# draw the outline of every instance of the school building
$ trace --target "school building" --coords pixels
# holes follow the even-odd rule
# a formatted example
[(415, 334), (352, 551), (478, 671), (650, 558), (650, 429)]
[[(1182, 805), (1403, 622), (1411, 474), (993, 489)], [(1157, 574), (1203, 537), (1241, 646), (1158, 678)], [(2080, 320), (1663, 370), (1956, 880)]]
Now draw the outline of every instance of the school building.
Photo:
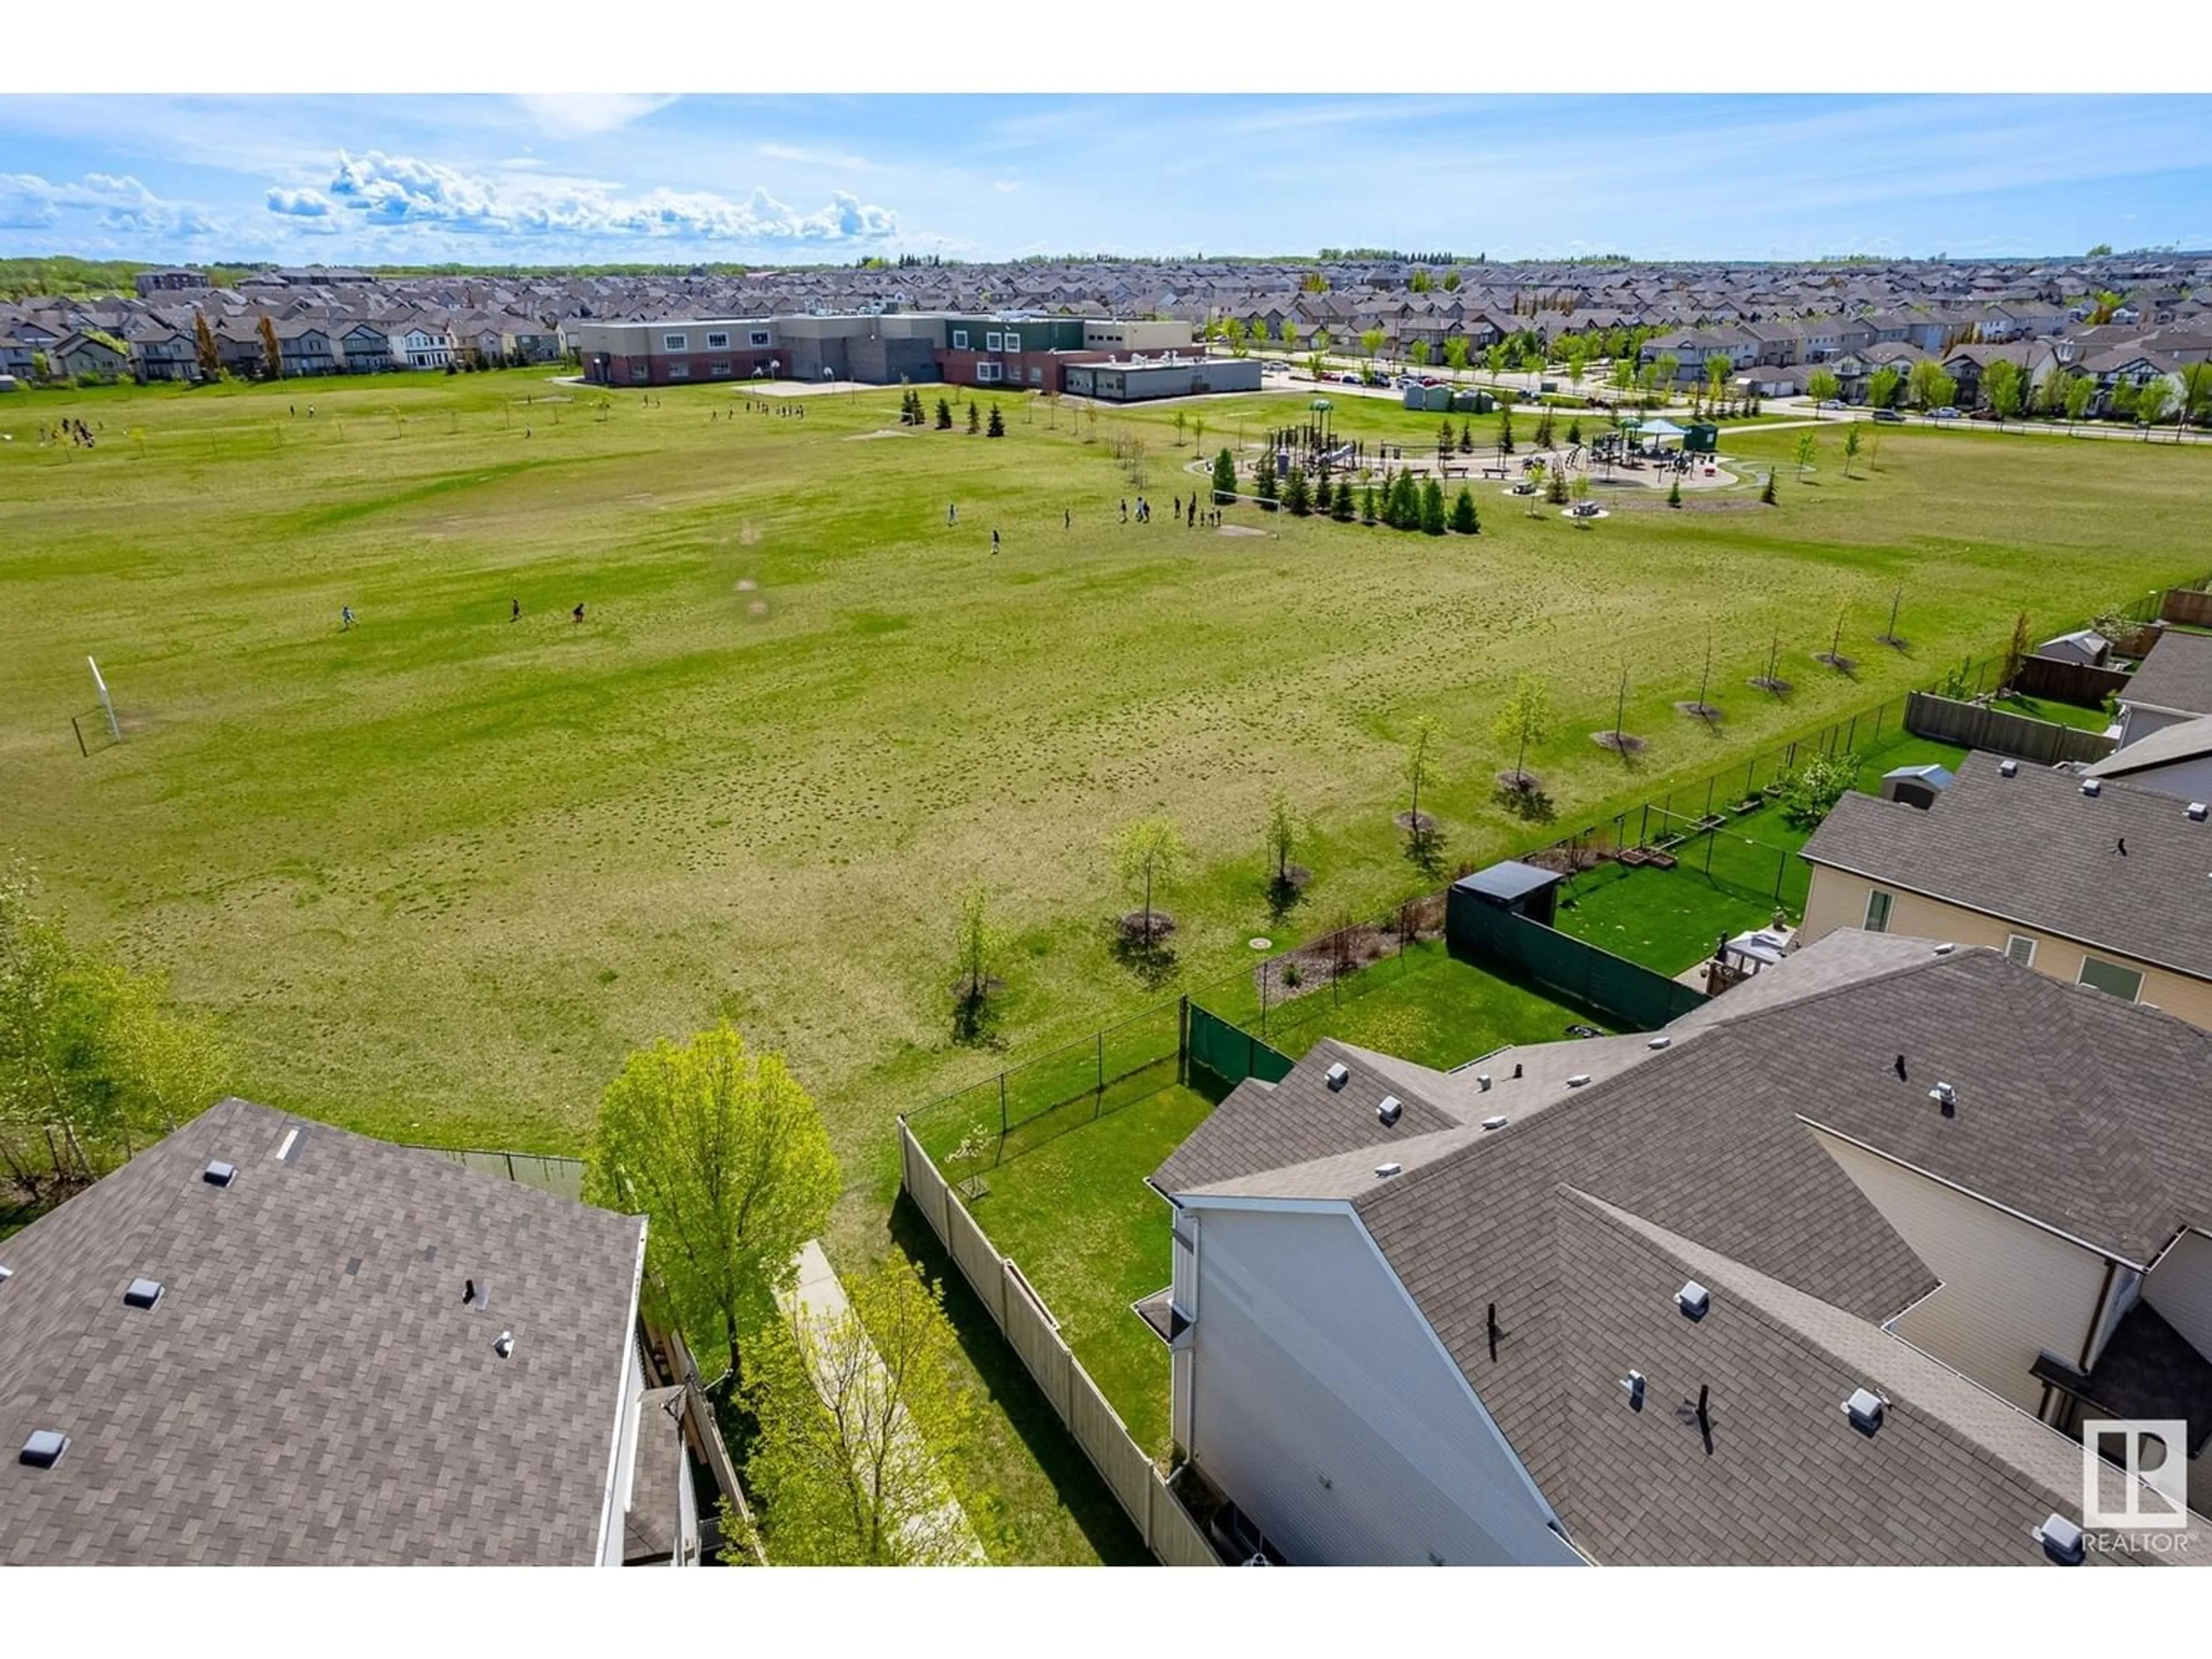
[(859, 313), (805, 313), (744, 319), (576, 323), (569, 330), (587, 381), (617, 387), (766, 379), (855, 381), (866, 384), (929, 383), (1128, 398), (1259, 388), (1261, 373), (1257, 361), (1208, 359), (1185, 322), (1002, 314), (884, 312)]

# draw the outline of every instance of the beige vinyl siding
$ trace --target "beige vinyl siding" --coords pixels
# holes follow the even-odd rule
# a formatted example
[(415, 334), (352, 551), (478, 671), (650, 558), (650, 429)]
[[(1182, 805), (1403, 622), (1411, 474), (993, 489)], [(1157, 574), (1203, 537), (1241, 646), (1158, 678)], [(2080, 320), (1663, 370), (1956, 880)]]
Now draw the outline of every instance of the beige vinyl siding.
[[(2077, 1364), (2105, 1291), (2106, 1257), (1825, 1131), (1814, 1131), (1818, 1139), (1902, 1238), (1942, 1281), (1942, 1288), (1912, 1305), (1892, 1326), (1897, 1335), (2027, 1411), (2039, 1410), (2044, 1388), (2030, 1373), (2039, 1353), (2047, 1351)], [(1978, 1109), (2002, 1109), (2001, 1103), (1985, 1103)]]
[(1346, 1213), (1206, 1208), (1199, 1242), (1200, 1307), (1194, 1333), (1187, 1424), (1194, 1462), (1297, 1564), (1369, 1565), (1571, 1564), (1579, 1559), (1547, 1524), (1551, 1516), (1496, 1428), (1358, 1224)]
[[(2212, 1237), (2193, 1231), (2186, 1234), (2166, 1253), (2144, 1282), (2142, 1297), (2201, 1354), (2212, 1360)], [(2203, 1498), (2212, 1502), (2212, 1492), (2203, 1495)]]
[(2077, 982), (2085, 955), (2141, 971), (2144, 976), (2140, 1000), (2203, 1030), (2212, 1030), (2212, 985), (2144, 962), (2121, 951), (2089, 947), (2014, 921), (2003, 921), (1828, 866), (1814, 865), (1801, 938), (1808, 945), (1838, 928), (1861, 928), (1866, 915), (1869, 893), (1878, 889), (1893, 895), (1887, 933), (2004, 950), (2012, 936), (2034, 941), (2033, 970), (2070, 985)]

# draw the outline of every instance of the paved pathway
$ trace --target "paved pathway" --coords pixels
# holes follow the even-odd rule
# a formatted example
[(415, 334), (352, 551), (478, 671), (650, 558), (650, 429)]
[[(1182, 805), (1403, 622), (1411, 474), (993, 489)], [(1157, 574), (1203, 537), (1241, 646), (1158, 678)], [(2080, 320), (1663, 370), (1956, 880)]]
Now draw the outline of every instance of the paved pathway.
[[(933, 1509), (908, 1517), (901, 1524), (921, 1562), (947, 1565), (987, 1564), (988, 1557), (959, 1504), (948, 1495)], [(808, 1241), (795, 1259), (799, 1279), (783, 1303), (787, 1310), (817, 1328), (842, 1318), (850, 1308), (842, 1286), (817, 1241)], [(931, 1454), (908, 1420), (902, 1420), (895, 1431), (895, 1457), (906, 1466), (893, 1478), (895, 1486), (918, 1486), (933, 1478)], [(866, 1374), (859, 1386), (864, 1389), (884, 1387), (887, 1373), (871, 1346), (864, 1361)], [(817, 1370), (817, 1384), (828, 1401), (835, 1385)]]

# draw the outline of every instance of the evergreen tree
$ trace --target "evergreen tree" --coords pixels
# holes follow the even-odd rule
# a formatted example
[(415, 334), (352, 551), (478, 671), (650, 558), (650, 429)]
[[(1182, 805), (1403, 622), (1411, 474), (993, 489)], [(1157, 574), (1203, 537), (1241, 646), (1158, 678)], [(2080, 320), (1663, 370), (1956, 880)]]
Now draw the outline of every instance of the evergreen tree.
[(1681, 496), (1680, 478), (1678, 475), (1671, 483), (1667, 504), (1671, 507), (1680, 507), (1681, 504)]
[(1566, 441), (1570, 446), (1579, 447), (1583, 441), (1582, 431), (1578, 419), (1571, 419), (1566, 432)]
[(1431, 479), (1422, 487), (1419, 519), (1422, 532), (1433, 536), (1441, 536), (1445, 533), (1448, 523), (1447, 511), (1441, 486), (1436, 480)]
[(1509, 455), (1514, 453), (1514, 437), (1510, 410), (1501, 408), (1499, 414), (1498, 445), (1501, 454)]
[(1771, 468), (1766, 475), (1765, 483), (1759, 499), (1764, 504), (1777, 505), (1776, 482), (1776, 473)]
[(1313, 509), (1316, 514), (1326, 515), (1331, 512), (1335, 491), (1325, 468), (1320, 473), (1313, 494)]
[(1472, 453), (1474, 447), (1471, 431), (1471, 423), (1463, 420), (1461, 427), (1458, 443), (1458, 447), (1461, 453), (1465, 454)]
[(987, 436), (992, 438), (1000, 438), (1005, 435), (1006, 427), (999, 404), (994, 401), (990, 409), (987, 429)]
[(1547, 470), (1546, 489), (1547, 500), (1553, 505), (1564, 506), (1568, 503), (1570, 489), (1566, 471), (1563, 466), (1554, 465)]
[(1217, 505), (1233, 502), (1237, 495), (1237, 482), (1234, 459), (1229, 449), (1225, 447), (1218, 453), (1213, 465), (1212, 483), (1213, 500)]
[(1284, 506), (1293, 516), (1309, 516), (1314, 507), (1304, 470), (1293, 465), (1285, 479), (1283, 500)]
[(1451, 423), (1447, 417), (1441, 422), (1437, 439), (1437, 451), (1440, 460), (1455, 451), (1456, 441)]
[(940, 397), (937, 402), (935, 423), (937, 429), (951, 429), (954, 424), (953, 416), (947, 399)]
[(1550, 409), (1547, 406), (1541, 414), (1536, 428), (1534, 440), (1536, 447), (1540, 449), (1547, 451), (1553, 447), (1554, 429), (1554, 419)]
[(1479, 514), (1471, 489), (1463, 486), (1454, 504), (1449, 522), (1450, 529), (1460, 534), (1473, 535), (1480, 532)]
[(1262, 462), (1257, 470), (1256, 493), (1262, 510), (1271, 512), (1275, 509), (1278, 497), (1278, 483), (1274, 467), (1271, 458)]
[(967, 406), (966, 431), (970, 434), (975, 434), (981, 430), (981, 421), (977, 405), (971, 398)]
[(1348, 482), (1336, 487), (1330, 508), (1330, 517), (1336, 522), (1350, 522), (1355, 518), (1356, 506), (1352, 485)]
[(1401, 531), (1413, 531), (1419, 527), (1421, 520), (1421, 500), (1419, 488), (1411, 473), (1400, 473), (1393, 483), (1389, 498), (1390, 511), (1386, 521)]
[(1361, 521), (1370, 527), (1377, 522), (1377, 506), (1374, 487), (1370, 484), (1364, 488), (1361, 503)]

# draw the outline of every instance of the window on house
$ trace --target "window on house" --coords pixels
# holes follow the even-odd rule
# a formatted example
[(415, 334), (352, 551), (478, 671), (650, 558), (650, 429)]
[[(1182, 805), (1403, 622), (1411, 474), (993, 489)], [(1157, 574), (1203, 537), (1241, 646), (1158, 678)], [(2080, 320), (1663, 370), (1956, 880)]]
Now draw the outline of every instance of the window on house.
[(2139, 1000), (2143, 977), (2140, 971), (2092, 957), (2084, 957), (2076, 982), (2132, 1002)]
[(668, 366), (668, 374), (671, 379), (688, 378), (689, 371), (688, 363), (678, 362), (672, 363)]
[(969, 332), (964, 330), (955, 330), (952, 333), (952, 349), (963, 351), (969, 348)]
[(995, 363), (981, 363), (976, 367), (976, 378), (979, 383), (991, 383), (1000, 381), (1001, 374), (1000, 366)]
[(1022, 349), (1021, 337), (1018, 333), (1009, 332), (1005, 337), (1004, 349), (1009, 352), (1019, 352)]
[(714, 377), (729, 377), (732, 373), (732, 363), (726, 360), (719, 360), (710, 363), (710, 374)]
[(1863, 923), (1865, 931), (1881, 933), (1887, 931), (1893, 904), (1893, 896), (1880, 890), (1872, 890), (1869, 893)]
[(669, 333), (664, 335), (663, 340), (664, 349), (668, 351), (683, 351), (688, 349), (686, 335), (682, 333)]
[(1003, 334), (997, 332), (990, 332), (986, 335), (985, 349), (995, 352), (1003, 349)]
[(2033, 967), (2037, 945), (2033, 939), (2015, 934), (2008, 934), (2005, 948), (2005, 954), (2009, 960), (2022, 967)]
[(1042, 368), (1032, 366), (1030, 371), (1030, 380), (1034, 385), (1041, 385), (1042, 380)]
[(635, 380), (642, 381), (647, 378), (648, 369), (645, 363), (638, 362), (631, 365), (631, 378)]
[(706, 336), (708, 349), (724, 349), (728, 348), (730, 337), (726, 331), (713, 331)]
[(754, 347), (760, 348), (767, 347), (770, 343), (769, 331), (750, 331), (749, 337), (750, 344)]

